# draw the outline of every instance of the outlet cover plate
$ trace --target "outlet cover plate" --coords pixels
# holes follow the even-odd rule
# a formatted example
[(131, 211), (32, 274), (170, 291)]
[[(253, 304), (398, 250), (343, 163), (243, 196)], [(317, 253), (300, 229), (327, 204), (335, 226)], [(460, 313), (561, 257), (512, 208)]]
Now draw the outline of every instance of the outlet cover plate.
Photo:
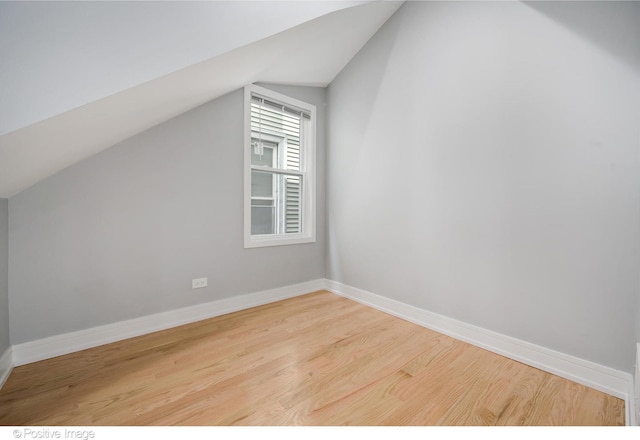
[(206, 287), (208, 286), (208, 279), (205, 277), (203, 278), (192, 279), (192, 289), (194, 289)]

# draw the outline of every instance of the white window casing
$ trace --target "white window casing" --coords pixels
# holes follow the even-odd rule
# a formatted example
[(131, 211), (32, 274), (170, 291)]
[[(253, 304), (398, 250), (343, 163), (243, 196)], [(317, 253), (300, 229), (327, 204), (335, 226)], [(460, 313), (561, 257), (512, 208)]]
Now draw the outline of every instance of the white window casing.
[(244, 248), (250, 248), (316, 242), (315, 162), (316, 110), (315, 106), (255, 85), (245, 86), (244, 102)]

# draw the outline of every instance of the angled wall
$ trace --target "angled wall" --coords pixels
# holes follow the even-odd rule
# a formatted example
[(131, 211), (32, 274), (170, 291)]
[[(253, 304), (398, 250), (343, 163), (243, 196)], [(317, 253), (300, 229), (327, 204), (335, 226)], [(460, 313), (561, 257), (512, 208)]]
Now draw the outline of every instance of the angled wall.
[(0, 57), (3, 61), (3, 68), (0, 72), (0, 103), (0, 136), (7, 133), (188, 67), (273, 35), (335, 11), (361, 4), (357, 1), (311, 1), (307, 2), (255, 1), (221, 1), (199, 2), (0, 2)]
[(328, 278), (484, 328), (623, 371), (632, 372), (635, 347), (640, 258), (640, 199), (638, 150), (640, 135), (640, 37), (637, 25), (638, 3), (542, 2), (406, 2), (329, 86), (328, 215)]
[[(254, 249), (243, 249), (243, 91), (238, 90), (166, 122), (64, 170), (9, 199), (9, 230), (11, 343), (16, 344), (230, 297), (298, 283), (324, 277), (324, 197), (320, 191), (317, 208), (318, 228), (317, 243)], [(278, 91), (315, 104), (318, 109), (318, 188), (324, 188), (324, 114), (325, 88), (279, 87)], [(191, 290), (191, 278), (208, 277), (208, 288)]]

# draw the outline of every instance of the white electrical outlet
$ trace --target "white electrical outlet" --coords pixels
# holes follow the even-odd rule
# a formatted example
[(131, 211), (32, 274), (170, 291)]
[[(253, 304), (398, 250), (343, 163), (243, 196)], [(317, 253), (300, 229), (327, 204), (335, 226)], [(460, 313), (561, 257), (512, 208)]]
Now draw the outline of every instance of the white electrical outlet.
[(192, 289), (207, 287), (208, 283), (208, 279), (206, 277), (202, 278), (192, 279)]

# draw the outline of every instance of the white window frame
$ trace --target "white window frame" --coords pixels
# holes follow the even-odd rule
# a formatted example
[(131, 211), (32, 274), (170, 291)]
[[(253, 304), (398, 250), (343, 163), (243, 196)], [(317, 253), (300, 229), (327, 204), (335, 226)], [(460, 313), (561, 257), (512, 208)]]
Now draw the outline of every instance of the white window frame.
[[(316, 180), (315, 176), (316, 162), (316, 106), (284, 95), (256, 85), (249, 85), (244, 88), (244, 248), (251, 248), (316, 242)], [(251, 164), (251, 97), (257, 95), (270, 101), (281, 103), (288, 107), (298, 109), (310, 115), (309, 129), (303, 141), (301, 138), (301, 158), (300, 171), (292, 174), (299, 174), (302, 178), (302, 207), (301, 211), (302, 219), (301, 225), (302, 233), (251, 235), (251, 169), (258, 170), (262, 167)]]

